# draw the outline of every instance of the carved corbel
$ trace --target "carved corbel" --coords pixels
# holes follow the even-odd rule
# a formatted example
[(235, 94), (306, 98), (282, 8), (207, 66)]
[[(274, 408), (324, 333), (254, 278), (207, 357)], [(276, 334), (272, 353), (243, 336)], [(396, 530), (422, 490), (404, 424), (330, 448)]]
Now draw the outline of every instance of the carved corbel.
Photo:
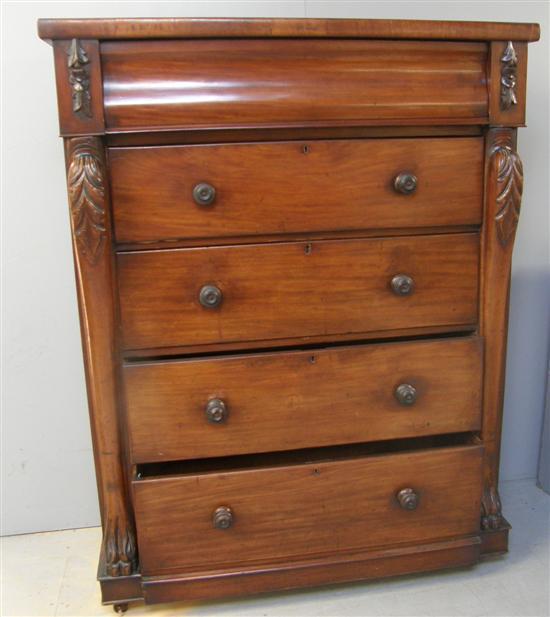
[(480, 332), (484, 339), (485, 348), (484, 359), (485, 384), (483, 396), (483, 422), (481, 434), (485, 450), (484, 477), (484, 489), (482, 499), (481, 526), (482, 530), (495, 530), (507, 527), (501, 512), (501, 504), (497, 488), (504, 389), (508, 310), (508, 304), (512, 251), (520, 210), (523, 185), (522, 163), (515, 147), (516, 129), (504, 128), (493, 128), (487, 132), (486, 143), (485, 217), (482, 242), (483, 276), (481, 284), (481, 299)]
[(111, 232), (105, 160), (102, 140), (98, 137), (86, 136), (66, 139), (67, 178), (82, 334), (82, 341), (87, 382), (88, 398), (96, 465), (96, 472), (103, 527), (103, 558), (107, 576), (126, 576), (135, 572), (137, 565), (137, 554), (133, 519), (127, 493), (125, 477), (124, 451), (119, 424), (117, 385), (117, 362), (113, 343), (116, 339), (115, 305), (113, 297), (114, 275)]
[(78, 138), (70, 140), (70, 154), (67, 178), (73, 233), (78, 252), (84, 256), (91, 265), (95, 264), (101, 255), (105, 243), (106, 227), (105, 194), (104, 171), (102, 163), (101, 146), (97, 138)]
[(495, 209), (496, 228), (499, 240), (502, 246), (506, 246), (510, 240), (514, 238), (519, 217), (523, 187), (523, 169), (521, 160), (514, 148), (508, 133), (502, 132), (497, 134), (491, 152), (491, 165), (494, 170), (494, 180), (496, 184)]

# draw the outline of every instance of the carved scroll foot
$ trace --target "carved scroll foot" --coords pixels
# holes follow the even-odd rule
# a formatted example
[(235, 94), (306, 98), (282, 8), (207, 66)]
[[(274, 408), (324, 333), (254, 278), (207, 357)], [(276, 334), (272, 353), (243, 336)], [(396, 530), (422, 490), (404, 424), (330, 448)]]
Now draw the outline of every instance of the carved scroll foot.
[(103, 548), (105, 556), (106, 570), (108, 576), (127, 576), (132, 574), (136, 571), (137, 563), (137, 555), (135, 538), (133, 529), (129, 528), (127, 523), (116, 517), (115, 519), (107, 521), (104, 532), (103, 543)]
[(503, 522), (500, 498), (496, 487), (490, 487), (485, 489), (482, 499), (481, 528), (484, 530), (495, 530), (500, 528)]

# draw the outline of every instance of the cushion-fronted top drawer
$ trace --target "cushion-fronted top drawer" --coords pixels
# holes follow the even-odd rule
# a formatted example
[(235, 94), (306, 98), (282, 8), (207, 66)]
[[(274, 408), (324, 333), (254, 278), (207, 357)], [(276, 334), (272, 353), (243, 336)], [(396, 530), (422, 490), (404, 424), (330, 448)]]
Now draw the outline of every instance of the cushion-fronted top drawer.
[(113, 206), (116, 240), (123, 243), (192, 238), (370, 229), (409, 228), (480, 224), (482, 208), (483, 139), (479, 137), (447, 138), (332, 140), (138, 148), (111, 148), (110, 155)]
[(471, 123), (478, 124), (488, 119), (487, 65), (488, 48), (485, 43), (471, 42), (359, 40), (248, 39), (232, 40), (208, 40), (190, 40), (103, 42), (101, 48), (106, 127), (111, 131), (170, 128), (315, 125), (320, 124), (352, 125), (409, 123), (426, 124)]

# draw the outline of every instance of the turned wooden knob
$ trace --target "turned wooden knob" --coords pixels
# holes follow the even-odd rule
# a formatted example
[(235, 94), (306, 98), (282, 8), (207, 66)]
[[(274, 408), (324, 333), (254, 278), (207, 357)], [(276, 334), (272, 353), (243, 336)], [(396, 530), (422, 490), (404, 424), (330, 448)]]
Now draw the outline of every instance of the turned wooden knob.
[(199, 295), (199, 301), (201, 305), (205, 308), (217, 308), (221, 304), (223, 297), (222, 291), (217, 287), (213, 285), (204, 285), (201, 289)]
[(404, 383), (399, 385), (395, 389), (394, 394), (397, 400), (400, 404), (404, 406), (408, 406), (412, 405), (416, 402), (417, 398), (417, 391), (415, 387), (410, 384)]
[(220, 506), (214, 511), (212, 519), (213, 524), (214, 528), (218, 529), (223, 530), (227, 529), (231, 527), (233, 523), (233, 514), (231, 508), (224, 506)]
[(215, 199), (216, 195), (216, 191), (215, 187), (207, 183), (203, 182), (196, 185), (193, 189), (193, 198), (195, 202), (199, 205), (209, 205), (213, 203)]
[(417, 187), (417, 177), (413, 174), (409, 172), (402, 172), (395, 177), (394, 182), (394, 187), (395, 191), (407, 195), (413, 193)]
[(414, 290), (415, 285), (414, 280), (410, 276), (403, 274), (398, 274), (393, 277), (391, 281), (391, 286), (392, 290), (396, 295), (401, 296), (407, 296), (412, 294)]
[(397, 493), (397, 499), (401, 507), (406, 510), (414, 510), (417, 508), (419, 501), (419, 497), (417, 493), (411, 488), (404, 488)]
[(214, 423), (222, 423), (226, 421), (228, 416), (228, 409), (226, 404), (222, 399), (215, 398), (208, 401), (205, 410), (206, 416), (209, 422)]

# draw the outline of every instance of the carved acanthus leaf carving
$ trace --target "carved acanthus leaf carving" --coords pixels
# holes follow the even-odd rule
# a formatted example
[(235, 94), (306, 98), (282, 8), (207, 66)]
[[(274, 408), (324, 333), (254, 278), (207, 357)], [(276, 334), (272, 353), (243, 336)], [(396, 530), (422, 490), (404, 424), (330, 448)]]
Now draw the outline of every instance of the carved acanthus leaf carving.
[(134, 531), (125, 524), (117, 517), (106, 520), (103, 539), (103, 548), (105, 557), (107, 576), (127, 576), (132, 574), (136, 571), (137, 565), (137, 552)]
[(499, 528), (502, 522), (501, 503), (499, 495), (496, 487), (490, 487), (485, 489), (482, 499), (481, 528), (485, 530), (494, 530)]
[(496, 199), (497, 211), (495, 217), (498, 236), (502, 246), (506, 246), (509, 240), (514, 236), (519, 218), (523, 185), (523, 171), (521, 159), (514, 150), (509, 140), (501, 139), (495, 143), (491, 155), (492, 163), (495, 167), (497, 188)]
[(501, 69), (501, 91), (500, 104), (502, 110), (506, 110), (517, 104), (517, 99), (515, 90), (517, 81), (517, 56), (515, 50), (511, 41), (509, 41), (501, 59), (502, 66)]
[(90, 117), (92, 116), (90, 104), (91, 99), (90, 88), (90, 78), (88, 70), (86, 66), (89, 62), (88, 56), (77, 39), (73, 39), (67, 52), (68, 56), (69, 81), (72, 89), (73, 113), (81, 113), (86, 116)]
[(70, 139), (68, 178), (68, 188), (74, 235), (77, 247), (86, 257), (91, 264), (96, 263), (105, 242), (105, 205), (104, 168), (100, 142), (99, 138), (86, 137)]

